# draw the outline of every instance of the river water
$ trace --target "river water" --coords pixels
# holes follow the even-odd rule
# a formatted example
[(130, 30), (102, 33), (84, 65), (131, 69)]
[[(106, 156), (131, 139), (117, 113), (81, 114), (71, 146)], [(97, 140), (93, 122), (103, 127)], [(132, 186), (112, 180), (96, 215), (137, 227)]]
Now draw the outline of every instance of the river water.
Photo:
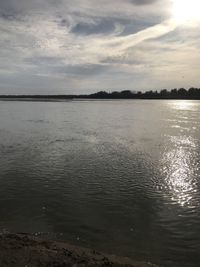
[(101, 251), (129, 257), (139, 260), (148, 261), (169, 267), (200, 267), (200, 105), (200, 101), (134, 100), (110, 101), (25, 102), (16, 101), (0, 101), (0, 108), (0, 222), (0, 230), (5, 229), (16, 232), (27, 232), (41, 234), (63, 239), (82, 246), (91, 247)]

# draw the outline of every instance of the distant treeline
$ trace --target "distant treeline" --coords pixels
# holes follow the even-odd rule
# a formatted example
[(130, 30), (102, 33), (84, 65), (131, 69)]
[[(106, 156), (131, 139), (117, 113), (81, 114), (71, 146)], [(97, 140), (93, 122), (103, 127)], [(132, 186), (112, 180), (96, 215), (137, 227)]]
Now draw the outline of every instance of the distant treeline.
[(139, 91), (137, 92), (133, 92), (129, 90), (125, 90), (120, 92), (114, 92), (108, 93), (104, 91), (102, 91), (89, 95), (88, 97), (92, 98), (107, 99), (200, 99), (200, 88), (191, 88), (187, 90), (183, 88), (179, 88), (181, 89), (173, 89), (169, 91), (165, 89), (161, 90), (160, 92), (156, 91), (149, 91), (143, 92)]
[(41, 100), (39, 99), (46, 100), (54, 100), (75, 99), (129, 99), (192, 99), (190, 100), (199, 99), (200, 101), (200, 88), (191, 88), (187, 90), (183, 88), (179, 88), (181, 89), (174, 89), (170, 90), (164, 89), (158, 92), (159, 91), (150, 91), (142, 92), (140, 91), (136, 92), (128, 90), (124, 90), (120, 92), (116, 91), (112, 92), (109, 93), (105, 91), (101, 91), (93, 94), (77, 95), (0, 95), (1, 100), (2, 99), (30, 99)]

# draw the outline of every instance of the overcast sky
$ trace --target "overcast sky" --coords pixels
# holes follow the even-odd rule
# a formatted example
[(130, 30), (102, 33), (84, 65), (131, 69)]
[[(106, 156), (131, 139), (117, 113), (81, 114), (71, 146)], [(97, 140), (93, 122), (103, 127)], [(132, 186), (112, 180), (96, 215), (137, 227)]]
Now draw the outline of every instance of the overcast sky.
[(182, 87), (200, 86), (200, 38), (199, 23), (177, 23), (173, 17), (173, 5), (172, 0), (61, 0), (0, 0), (0, 94), (33, 94), (88, 93), (103, 90), (110, 91), (128, 89), (137, 91), (142, 90)]

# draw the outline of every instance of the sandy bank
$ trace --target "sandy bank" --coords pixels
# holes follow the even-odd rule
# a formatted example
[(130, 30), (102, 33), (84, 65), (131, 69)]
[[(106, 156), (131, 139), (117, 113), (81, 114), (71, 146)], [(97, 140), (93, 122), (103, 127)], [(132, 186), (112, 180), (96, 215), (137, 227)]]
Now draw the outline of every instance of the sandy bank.
[(0, 234), (0, 266), (3, 267), (47, 267), (86, 267), (84, 266), (92, 267), (96, 266), (99, 267), (103, 266), (122, 267), (157, 267), (149, 263), (132, 262), (132, 261), (126, 258), (119, 258), (115, 256), (110, 256), (87, 249), (82, 248), (73, 246), (66, 243), (50, 241), (43, 240), (26, 234)]

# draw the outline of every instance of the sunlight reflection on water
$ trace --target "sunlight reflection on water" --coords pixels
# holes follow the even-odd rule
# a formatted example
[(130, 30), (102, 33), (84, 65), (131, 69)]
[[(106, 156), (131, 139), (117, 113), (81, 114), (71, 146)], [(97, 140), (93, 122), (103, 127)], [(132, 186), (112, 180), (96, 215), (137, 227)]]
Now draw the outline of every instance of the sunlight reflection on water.
[(196, 153), (195, 150), (196, 149), (194, 141), (184, 137), (178, 138), (172, 138), (175, 145), (173, 149), (164, 153), (162, 161), (164, 166), (163, 171), (165, 177), (165, 181), (170, 192), (171, 197), (173, 201), (175, 201), (181, 205), (181, 206), (192, 205), (192, 200), (194, 195), (197, 190), (197, 183), (196, 179), (195, 174), (198, 169), (197, 165), (193, 159)]
[(176, 111), (176, 125), (172, 125), (171, 127), (180, 130), (176, 136), (169, 136), (169, 142), (166, 146), (166, 150), (163, 154), (161, 161), (162, 163), (161, 172), (164, 174), (166, 186), (165, 186), (169, 191), (168, 193), (172, 201), (182, 206), (193, 207), (195, 199), (195, 194), (198, 190), (197, 174), (199, 169), (199, 163), (195, 160), (198, 156), (198, 145), (196, 140), (190, 136), (191, 130), (197, 130), (196, 126), (191, 128), (190, 122), (192, 117), (189, 120), (189, 117), (185, 116), (184, 127), (180, 126), (180, 118), (183, 118), (183, 112), (194, 111), (197, 103), (182, 100), (184, 101), (169, 102), (168, 105), (170, 105), (171, 109)]
[(199, 104), (194, 102), (194, 101), (183, 100), (179, 100), (179, 101), (168, 102), (168, 104), (169, 104), (171, 108), (178, 110), (194, 110), (195, 108), (195, 107)]

